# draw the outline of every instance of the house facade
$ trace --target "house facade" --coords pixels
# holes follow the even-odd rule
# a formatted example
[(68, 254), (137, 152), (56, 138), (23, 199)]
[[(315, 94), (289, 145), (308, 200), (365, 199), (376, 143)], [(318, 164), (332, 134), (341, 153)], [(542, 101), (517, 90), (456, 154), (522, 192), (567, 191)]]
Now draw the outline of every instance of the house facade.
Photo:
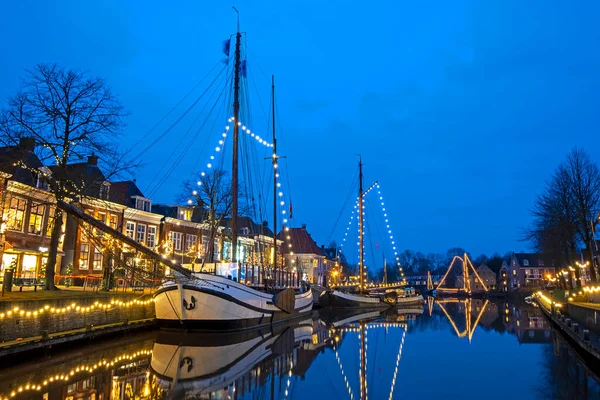
[(517, 278), (517, 287), (541, 287), (546, 279), (555, 275), (555, 268), (553, 262), (546, 255), (535, 253), (513, 253), (510, 260), (510, 268), (514, 277), (515, 274)]
[[(47, 172), (35, 154), (35, 142), (29, 138), (22, 138), (18, 144), (0, 148), (0, 175), (2, 210), (1, 208), (0, 247), (0, 276), (3, 276), (4, 270), (9, 267), (13, 269), (15, 277), (40, 279), (44, 277), (56, 209), (54, 197), (46, 189), (43, 174)], [(57, 257), (57, 266), (59, 266), (63, 255), (63, 248), (64, 235), (60, 236)], [(20, 167), (19, 162), (27, 160), (28, 165), (38, 168), (39, 172), (34, 172)], [(54, 272), (59, 273), (59, 267)]]
[(282, 253), (285, 258), (285, 263), (292, 271), (300, 273), (301, 279), (317, 284), (322, 285), (326, 283), (327, 265), (326, 257), (321, 249), (312, 238), (305, 225), (300, 228), (290, 228), (286, 231), (280, 231), (277, 237), (283, 241)]

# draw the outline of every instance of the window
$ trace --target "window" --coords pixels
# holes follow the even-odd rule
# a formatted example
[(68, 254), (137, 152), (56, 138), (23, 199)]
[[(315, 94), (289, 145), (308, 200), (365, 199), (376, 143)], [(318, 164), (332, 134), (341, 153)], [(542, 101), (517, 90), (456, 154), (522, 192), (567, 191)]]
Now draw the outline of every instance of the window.
[(49, 208), (48, 215), (48, 221), (46, 231), (46, 236), (51, 236), (54, 225), (55, 219), (55, 214), (56, 210), (54, 206), (50, 206)]
[(151, 204), (150, 200), (142, 197), (134, 196), (135, 202), (135, 208), (139, 210), (151, 212)]
[(23, 230), (24, 219), (25, 215), (26, 204), (26, 200), (24, 199), (12, 196), (8, 196), (7, 203), (7, 218), (6, 225), (7, 229), (21, 231)]
[(117, 215), (112, 214), (109, 216), (108, 225), (108, 226), (114, 229), (117, 229), (117, 223), (118, 219)]
[[(101, 221), (104, 224), (106, 224), (106, 214), (104, 213), (98, 212), (97, 215), (97, 219)], [(103, 237), (104, 233), (103, 231), (99, 230), (95, 230), (97, 234), (98, 237)]]
[(137, 242), (142, 243), (140, 244), (145, 244), (146, 229), (146, 225), (140, 224), (138, 224), (137, 229), (137, 239), (136, 237)]
[(37, 203), (33, 203), (30, 210), (30, 214), (28, 232), (35, 235), (41, 235), (42, 233), (43, 220), (45, 209), (45, 205)]
[(181, 247), (182, 233), (178, 232), (171, 231), (169, 234), (169, 237), (172, 243), (173, 247), (174, 250), (179, 251), (181, 250)]
[(523, 262), (523, 266), (527, 267), (528, 265), (529, 267), (529, 263), (527, 259), (524, 259)]
[(195, 251), (197, 236), (195, 235), (187, 234), (186, 237), (186, 246), (185, 250), (188, 251)]
[(99, 198), (104, 200), (108, 200), (109, 198), (110, 184), (107, 182), (105, 182), (101, 184), (99, 194)]
[(126, 235), (133, 239), (134, 238), (135, 228), (135, 223), (133, 222), (127, 222), (126, 225)]
[(179, 207), (179, 218), (183, 220), (191, 221), (192, 214), (192, 210), (191, 209)]
[(244, 235), (249, 235), (250, 233), (250, 229), (247, 227), (243, 227), (241, 230), (241, 234)]
[(156, 226), (148, 226), (147, 239), (147, 245), (152, 248), (156, 246)]
[(100, 248), (96, 247), (94, 247), (94, 249), (93, 270), (102, 270), (102, 267), (103, 255)]
[(89, 244), (83, 242), (80, 246), (79, 265), (79, 269), (83, 270), (87, 270), (89, 267)]

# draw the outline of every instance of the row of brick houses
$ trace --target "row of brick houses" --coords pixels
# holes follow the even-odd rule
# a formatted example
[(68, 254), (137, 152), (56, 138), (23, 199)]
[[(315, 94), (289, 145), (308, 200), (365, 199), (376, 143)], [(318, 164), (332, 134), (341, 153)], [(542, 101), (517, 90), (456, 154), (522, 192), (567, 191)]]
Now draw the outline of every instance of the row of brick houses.
[[(211, 227), (197, 215), (191, 206), (156, 204), (141, 191), (135, 181), (108, 182), (98, 166), (98, 157), (91, 155), (86, 162), (70, 164), (67, 173), (90, 189), (86, 197), (77, 204), (84, 212), (170, 259), (192, 270), (213, 272), (219, 263), (231, 260), (230, 232), (227, 219), (216, 229), (213, 248), (210, 249)], [(52, 173), (52, 168), (44, 167), (35, 155), (35, 142), (25, 137), (18, 145), (0, 147), (0, 175), (3, 203), (2, 214), (1, 261), (0, 270), (13, 266), (18, 277), (43, 278), (56, 204), (53, 195), (47, 190), (42, 173)], [(107, 270), (114, 270), (122, 260), (126, 260), (147, 271), (166, 273), (170, 271), (156, 271), (160, 266), (135, 252), (133, 248), (116, 243), (113, 239), (71, 216), (64, 216), (63, 232), (58, 249), (56, 274), (102, 278)], [(279, 233), (277, 243), (281, 259), (290, 270), (298, 271), (306, 279), (321, 284), (333, 260), (326, 257), (303, 226)], [(246, 217), (239, 217), (239, 229), (238, 260), (243, 264), (269, 266), (273, 261), (273, 234), (266, 223), (258, 224)], [(18, 166), (18, 161), (25, 159), (41, 171), (36, 175)], [(206, 262), (210, 253), (215, 263)]]

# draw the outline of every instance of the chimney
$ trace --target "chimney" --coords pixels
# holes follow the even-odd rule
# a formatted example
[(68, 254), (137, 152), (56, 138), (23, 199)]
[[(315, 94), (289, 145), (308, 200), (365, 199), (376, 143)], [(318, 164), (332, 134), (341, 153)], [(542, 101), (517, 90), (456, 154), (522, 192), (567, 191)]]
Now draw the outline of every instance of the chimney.
[(268, 220), (267, 222), (266, 220), (262, 222), (262, 226), (264, 227), (268, 227)]
[(97, 166), (98, 160), (98, 156), (96, 156), (93, 152), (92, 155), (88, 156), (87, 163), (89, 165)]
[(136, 182), (137, 184), (137, 181), (135, 177), (133, 180), (134, 185)]
[(302, 224), (302, 230), (306, 230), (306, 224)]
[(31, 137), (21, 137), (19, 140), (19, 144), (18, 146), (21, 150), (30, 151), (30, 152), (34, 150), (35, 146), (35, 138)]

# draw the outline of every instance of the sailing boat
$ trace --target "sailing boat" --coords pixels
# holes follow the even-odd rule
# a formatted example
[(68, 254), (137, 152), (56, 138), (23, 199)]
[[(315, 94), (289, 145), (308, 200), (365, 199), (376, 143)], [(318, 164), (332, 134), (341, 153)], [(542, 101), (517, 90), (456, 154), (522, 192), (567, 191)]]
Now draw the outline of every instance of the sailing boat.
[[(301, 285), (299, 290), (288, 286), (274, 294), (239, 282), (237, 230), (238, 208), (238, 151), (240, 100), (240, 76), (241, 62), (240, 58), (241, 34), (238, 28), (235, 38), (235, 59), (233, 89), (233, 141), (232, 164), (232, 202), (231, 221), (232, 243), (232, 270), (238, 270), (238, 280), (232, 280), (227, 277), (205, 273), (193, 273), (179, 266), (173, 269), (183, 275), (174, 280), (164, 283), (154, 295), (156, 318), (160, 325), (164, 327), (186, 328), (208, 331), (229, 331), (253, 329), (301, 317), (312, 311), (313, 299), (309, 285)], [(277, 176), (277, 163), (278, 157), (276, 153), (274, 85), (274, 80), (272, 84), (273, 108), (273, 174)], [(275, 253), (273, 270), (277, 270), (277, 221), (275, 212), (274, 219), (273, 240)], [(274, 193), (274, 206), (276, 210), (277, 199)]]
[(318, 299), (322, 307), (343, 308), (385, 308), (394, 305), (396, 301), (395, 293), (387, 293), (381, 297), (370, 297), (364, 294), (364, 248), (363, 243), (364, 239), (363, 210), (363, 202), (364, 198), (363, 185), (362, 160), (359, 158), (359, 191), (358, 195), (359, 203), (358, 209), (359, 219), (359, 272), (360, 276), (359, 283), (359, 294), (346, 293), (336, 290), (322, 294)]

